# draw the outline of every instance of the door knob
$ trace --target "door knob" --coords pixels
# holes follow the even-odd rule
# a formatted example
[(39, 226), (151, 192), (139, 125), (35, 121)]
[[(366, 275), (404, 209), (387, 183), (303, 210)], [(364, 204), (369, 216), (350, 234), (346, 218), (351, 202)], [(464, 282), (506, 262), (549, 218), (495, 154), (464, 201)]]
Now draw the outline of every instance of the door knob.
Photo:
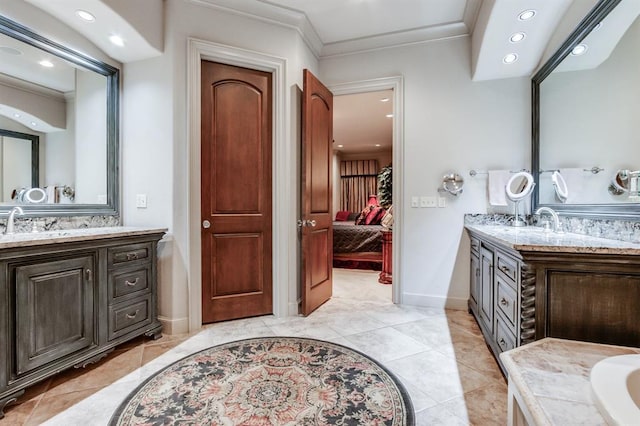
[(205, 219), (202, 223), (203, 228), (207, 229), (211, 227), (211, 225), (210, 221), (206, 220)]
[(308, 223), (309, 226), (314, 227), (316, 226), (316, 221), (314, 220), (309, 220)]

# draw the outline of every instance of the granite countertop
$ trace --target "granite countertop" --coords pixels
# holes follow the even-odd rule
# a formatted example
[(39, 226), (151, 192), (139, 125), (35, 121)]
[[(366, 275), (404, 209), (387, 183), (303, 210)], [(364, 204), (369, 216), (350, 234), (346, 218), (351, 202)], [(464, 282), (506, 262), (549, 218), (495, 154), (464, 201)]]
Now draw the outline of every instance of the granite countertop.
[(542, 228), (532, 226), (519, 228), (505, 225), (474, 225), (468, 224), (464, 226), (469, 230), (473, 231), (496, 243), (508, 246), (519, 251), (548, 252), (581, 253), (619, 254), (632, 255), (640, 255), (640, 244), (610, 239), (572, 233), (556, 233), (546, 231)]
[(157, 233), (164, 233), (168, 230), (165, 228), (129, 227), (123, 226), (105, 227), (93, 228), (71, 229), (39, 232), (35, 233), (17, 233), (9, 235), (0, 235), (0, 249), (35, 246), (67, 242), (82, 241), (100, 239), (107, 239), (116, 237), (145, 235)]
[(522, 398), (536, 425), (566, 425), (570, 424), (591, 425), (606, 425), (605, 419), (601, 415), (593, 400), (589, 378), (592, 367), (601, 360), (612, 356), (640, 353), (640, 348), (634, 348), (552, 338), (545, 338), (500, 354), (501, 359), (508, 373), (509, 383), (516, 387)]

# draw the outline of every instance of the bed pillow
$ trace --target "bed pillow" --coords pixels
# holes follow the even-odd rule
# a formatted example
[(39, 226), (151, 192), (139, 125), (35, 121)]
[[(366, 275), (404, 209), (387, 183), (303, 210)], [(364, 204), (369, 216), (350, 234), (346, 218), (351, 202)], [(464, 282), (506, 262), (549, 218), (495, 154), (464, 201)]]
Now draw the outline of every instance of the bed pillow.
[(335, 218), (335, 221), (347, 221), (350, 214), (350, 212), (348, 211), (338, 211)]
[(385, 209), (379, 206), (375, 206), (368, 214), (365, 220), (364, 224), (367, 225), (379, 225), (385, 213)]
[(358, 217), (360, 213), (358, 212), (351, 212), (348, 217), (347, 220), (348, 221), (355, 221)]
[(367, 217), (373, 208), (377, 207), (376, 206), (370, 205), (364, 208), (358, 216), (355, 221), (355, 225), (364, 225)]

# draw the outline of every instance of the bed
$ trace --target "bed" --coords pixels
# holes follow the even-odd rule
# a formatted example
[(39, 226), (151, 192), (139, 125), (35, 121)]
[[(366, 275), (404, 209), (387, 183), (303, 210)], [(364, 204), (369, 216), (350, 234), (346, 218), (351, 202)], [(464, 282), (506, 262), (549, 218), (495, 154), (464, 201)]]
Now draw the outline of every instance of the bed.
[(381, 270), (382, 266), (382, 230), (385, 228), (381, 225), (355, 225), (355, 221), (333, 221), (333, 266), (336, 267), (354, 269), (364, 269)]

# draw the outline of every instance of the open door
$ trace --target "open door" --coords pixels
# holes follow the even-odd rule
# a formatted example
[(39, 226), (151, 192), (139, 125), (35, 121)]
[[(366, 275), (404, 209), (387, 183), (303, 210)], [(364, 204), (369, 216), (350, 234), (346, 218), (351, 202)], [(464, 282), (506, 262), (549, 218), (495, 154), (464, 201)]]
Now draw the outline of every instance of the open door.
[(303, 315), (308, 315), (328, 300), (332, 294), (332, 239), (332, 171), (333, 111), (333, 95), (312, 73), (305, 69), (303, 77), (302, 126), (302, 159), (301, 163), (302, 187), (301, 201), (302, 205), (301, 219), (299, 223), (301, 230), (302, 264), (302, 285), (301, 294)]

